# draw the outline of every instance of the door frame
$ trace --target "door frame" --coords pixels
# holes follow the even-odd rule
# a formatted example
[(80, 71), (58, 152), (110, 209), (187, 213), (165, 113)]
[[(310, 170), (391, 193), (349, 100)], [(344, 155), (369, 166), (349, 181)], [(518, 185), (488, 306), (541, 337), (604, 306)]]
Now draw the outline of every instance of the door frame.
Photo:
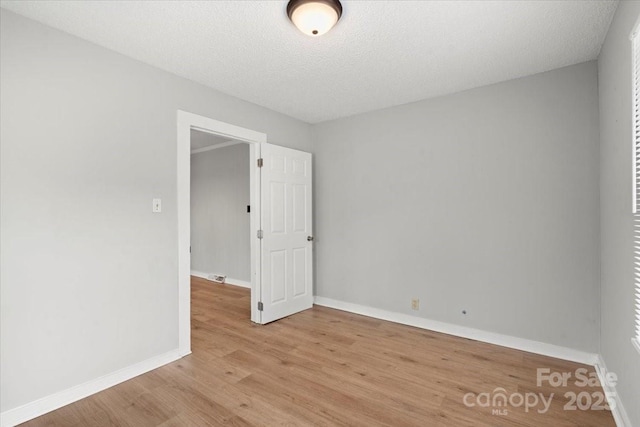
[(190, 276), (191, 270), (190, 239), (190, 172), (191, 166), (190, 133), (192, 129), (249, 143), (250, 147), (250, 201), (251, 273), (251, 321), (261, 324), (260, 313), (257, 309), (261, 288), (260, 261), (260, 246), (257, 234), (260, 224), (261, 201), (260, 196), (260, 181), (261, 177), (257, 166), (257, 162), (261, 154), (261, 144), (266, 142), (267, 135), (262, 133), (181, 110), (177, 110), (177, 200), (178, 244), (178, 347), (181, 357), (191, 353), (191, 295)]

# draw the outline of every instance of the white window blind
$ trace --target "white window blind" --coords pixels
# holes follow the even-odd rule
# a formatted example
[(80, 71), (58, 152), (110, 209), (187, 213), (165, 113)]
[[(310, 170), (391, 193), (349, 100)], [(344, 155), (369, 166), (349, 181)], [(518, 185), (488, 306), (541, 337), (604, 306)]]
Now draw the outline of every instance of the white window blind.
[(632, 122), (633, 126), (632, 132), (633, 140), (633, 202), (634, 224), (634, 246), (635, 308), (635, 335), (632, 340), (640, 352), (640, 36), (636, 26), (636, 30), (632, 36), (632, 56), (633, 100), (633, 118)]

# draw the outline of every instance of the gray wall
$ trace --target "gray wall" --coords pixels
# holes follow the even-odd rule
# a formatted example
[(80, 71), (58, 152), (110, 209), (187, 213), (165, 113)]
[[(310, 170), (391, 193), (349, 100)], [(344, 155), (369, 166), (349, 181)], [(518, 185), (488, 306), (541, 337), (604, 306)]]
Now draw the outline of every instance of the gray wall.
[(599, 57), (599, 89), (601, 128), (601, 159), (600, 163), (601, 219), (601, 354), (609, 370), (616, 373), (619, 378), (617, 392), (634, 426), (640, 426), (640, 355), (633, 347), (630, 340), (634, 333), (634, 316), (633, 285), (634, 281), (632, 191), (632, 111), (631, 42), (629, 38), (634, 25), (640, 14), (640, 2), (630, 2), (622, 1), (619, 5)]
[[(599, 315), (599, 178), (597, 64), (589, 62), (508, 82), (325, 123), (314, 126), (315, 173), (316, 295), (592, 352), (598, 351)], [(421, 298), (421, 311), (410, 310), (410, 298)]]
[(250, 216), (246, 211), (246, 206), (250, 204), (250, 161), (248, 144), (242, 143), (191, 155), (191, 269), (199, 272), (224, 274), (231, 278), (249, 282), (251, 278), (250, 273)]
[[(266, 133), (270, 142), (307, 151), (312, 148), (309, 125), (201, 86), (22, 17), (2, 9), (0, 27), (0, 107), (2, 111), (0, 182), (1, 201), (0, 276), (0, 369), (2, 376), (0, 411), (4, 411), (102, 376), (178, 347), (177, 315), (176, 110), (181, 109)], [(151, 198), (163, 198), (163, 213), (151, 213)]]

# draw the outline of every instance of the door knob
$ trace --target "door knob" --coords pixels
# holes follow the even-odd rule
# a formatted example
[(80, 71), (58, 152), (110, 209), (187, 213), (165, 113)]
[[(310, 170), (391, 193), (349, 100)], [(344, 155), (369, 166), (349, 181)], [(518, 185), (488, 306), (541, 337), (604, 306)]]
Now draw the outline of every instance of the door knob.
[(312, 236), (307, 236), (307, 241), (311, 241), (310, 242), (314, 240), (314, 237)]

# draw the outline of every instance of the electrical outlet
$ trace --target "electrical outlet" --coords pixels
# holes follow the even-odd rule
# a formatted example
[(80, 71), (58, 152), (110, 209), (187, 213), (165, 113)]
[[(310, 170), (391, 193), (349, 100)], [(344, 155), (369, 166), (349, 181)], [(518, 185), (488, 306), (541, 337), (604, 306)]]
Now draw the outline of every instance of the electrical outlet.
[(419, 310), (419, 298), (412, 298), (411, 301), (411, 309), (414, 310)]

